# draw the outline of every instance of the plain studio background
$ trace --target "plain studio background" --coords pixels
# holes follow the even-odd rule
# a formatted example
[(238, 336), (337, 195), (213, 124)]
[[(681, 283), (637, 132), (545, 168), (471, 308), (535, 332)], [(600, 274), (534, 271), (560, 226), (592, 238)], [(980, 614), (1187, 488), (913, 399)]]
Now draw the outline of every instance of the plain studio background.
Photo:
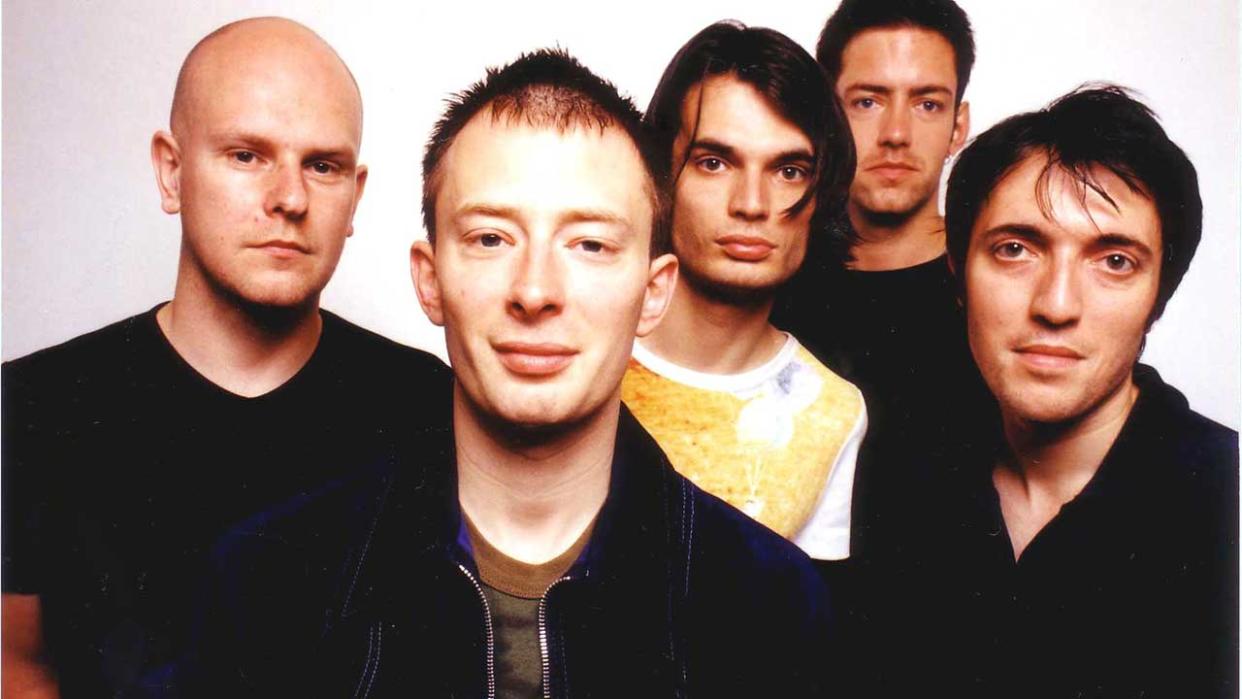
[[(472, 2), (413, 4), (216, 0), (212, 2), (61, 0), (5, 0), (3, 7), (3, 261), (3, 359), (11, 359), (147, 309), (172, 295), (179, 241), (179, 219), (162, 214), (148, 156), (151, 132), (164, 127), (179, 64), (195, 41), (226, 21), (273, 13), (303, 21), (333, 44), (356, 74), (365, 100), (363, 159), (372, 172), (339, 268), (323, 297), (324, 306), (390, 337), (444, 355), (442, 332), (423, 318), (408, 275), (408, 244), (424, 234), (419, 211), (421, 155), (424, 143), (447, 95), (482, 77), (484, 69), (535, 47), (561, 45), (645, 106), (663, 68), (681, 44), (709, 22), (727, 17), (780, 30), (811, 49), (835, 3), (716, 0), (690, 3)], [(961, 0), (975, 27), (978, 60), (966, 96), (972, 106), (972, 136), (1011, 113), (1034, 109), (1087, 80), (1109, 80), (1138, 90), (1197, 167), (1206, 211), (1204, 238), (1189, 273), (1150, 337), (1143, 358), (1188, 395), (1193, 408), (1237, 429), (1240, 423), (1239, 202), (1240, 125), (1238, 8), (1234, 0), (1171, 3), (1166, 0)]]

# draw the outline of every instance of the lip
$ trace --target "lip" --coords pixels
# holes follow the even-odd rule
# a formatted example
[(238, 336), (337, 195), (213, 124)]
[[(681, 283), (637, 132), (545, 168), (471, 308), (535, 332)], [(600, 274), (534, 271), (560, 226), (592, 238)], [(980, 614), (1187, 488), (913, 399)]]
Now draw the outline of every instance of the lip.
[(917, 171), (916, 167), (909, 163), (885, 161), (868, 166), (865, 171), (874, 173), (886, 179), (897, 179), (909, 174)]
[(310, 253), (308, 248), (296, 241), (276, 240), (268, 240), (252, 246), (254, 248), (270, 254), (277, 257), (287, 258)]
[(724, 250), (725, 254), (736, 260), (748, 262), (756, 262), (765, 259), (776, 249), (776, 245), (764, 238), (758, 236), (728, 235), (719, 238), (715, 241)]
[(1071, 348), (1062, 345), (1030, 344), (1021, 346), (1014, 350), (1024, 362), (1033, 367), (1045, 369), (1061, 369), (1069, 367), (1083, 359), (1082, 355)]
[(502, 364), (511, 372), (518, 375), (535, 377), (553, 375), (563, 370), (571, 363), (578, 352), (572, 348), (554, 343), (501, 342), (493, 344), (493, 348), (497, 353)]

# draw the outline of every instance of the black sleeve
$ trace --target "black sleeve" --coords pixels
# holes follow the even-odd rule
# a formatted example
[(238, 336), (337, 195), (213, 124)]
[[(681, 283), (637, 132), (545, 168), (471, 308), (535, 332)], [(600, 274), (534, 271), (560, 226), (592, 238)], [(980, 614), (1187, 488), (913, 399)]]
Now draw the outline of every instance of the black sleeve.
[(48, 520), (49, 494), (47, 479), (53, 464), (49, 441), (43, 436), (47, 428), (41, 414), (39, 397), (20, 368), (9, 362), (0, 367), (2, 434), (0, 438), (0, 459), (3, 529), (1, 582), (5, 594), (38, 594), (44, 589), (43, 555), (47, 547), (46, 526)]

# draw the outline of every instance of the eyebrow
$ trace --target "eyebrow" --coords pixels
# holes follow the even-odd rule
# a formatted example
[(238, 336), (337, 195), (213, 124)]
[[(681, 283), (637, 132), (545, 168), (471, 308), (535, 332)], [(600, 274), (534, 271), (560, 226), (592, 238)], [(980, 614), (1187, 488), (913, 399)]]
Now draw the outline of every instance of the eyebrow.
[[(1150, 247), (1138, 239), (1128, 235), (1117, 233), (1101, 233), (1089, 241), (1089, 246), (1093, 248), (1121, 248), (1133, 250), (1144, 256), (1152, 256), (1153, 252)], [(987, 238), (993, 238), (1005, 235), (1010, 235), (1034, 242), (1041, 242), (1047, 240), (1048, 236), (1041, 231), (1038, 227), (1025, 224), (1006, 223), (988, 228), (981, 236)]]
[[(602, 223), (618, 225), (628, 228), (630, 224), (628, 219), (612, 211), (606, 209), (590, 207), (583, 207), (566, 210), (558, 213), (557, 219), (560, 224), (573, 223)], [(514, 221), (518, 221), (525, 217), (517, 207), (479, 203), (468, 203), (456, 209), (455, 217), (476, 216), (485, 216)]]
[[(738, 152), (734, 147), (711, 138), (698, 139), (689, 145), (688, 153), (700, 150), (718, 154), (728, 159), (737, 160)], [(802, 148), (796, 148), (777, 153), (768, 160), (772, 162), (779, 162), (783, 163), (796, 162), (813, 163), (816, 159), (811, 152)]]
[[(212, 134), (211, 138), (221, 144), (229, 144), (233, 143), (251, 146), (262, 149), (271, 149), (277, 145), (271, 138), (240, 130), (224, 130)], [(312, 147), (303, 160), (310, 161), (325, 159), (353, 163), (357, 157), (355, 151), (347, 146), (329, 146), (325, 147)]]
[[(923, 96), (935, 94), (942, 94), (948, 96), (953, 96), (953, 91), (944, 85), (932, 84), (914, 86), (907, 91), (914, 96)], [(856, 90), (888, 95), (896, 92), (893, 88), (885, 85), (866, 83), (854, 83), (845, 87), (845, 92)]]

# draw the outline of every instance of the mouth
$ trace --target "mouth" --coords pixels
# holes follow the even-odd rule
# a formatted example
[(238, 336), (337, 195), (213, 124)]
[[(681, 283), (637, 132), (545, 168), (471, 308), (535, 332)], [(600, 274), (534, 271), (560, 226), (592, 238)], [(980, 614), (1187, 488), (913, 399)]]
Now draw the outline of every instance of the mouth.
[(296, 241), (275, 239), (266, 241), (250, 246), (253, 248), (279, 258), (291, 258), (300, 255), (309, 254), (310, 250), (300, 243)]
[(866, 170), (884, 179), (893, 180), (899, 179), (917, 172), (917, 168), (909, 164), (904, 163), (882, 162), (866, 168)]
[(1069, 347), (1058, 345), (1036, 344), (1022, 345), (1014, 350), (1025, 364), (1035, 368), (1054, 370), (1068, 368), (1084, 358), (1081, 354)]
[(570, 365), (578, 351), (566, 346), (552, 343), (501, 342), (491, 345), (499, 357), (501, 362), (510, 372), (522, 376), (535, 377), (548, 376), (558, 373)]
[(764, 238), (758, 236), (728, 235), (719, 238), (715, 241), (723, 250), (727, 256), (736, 260), (748, 262), (756, 262), (765, 259), (776, 249), (776, 245)]

